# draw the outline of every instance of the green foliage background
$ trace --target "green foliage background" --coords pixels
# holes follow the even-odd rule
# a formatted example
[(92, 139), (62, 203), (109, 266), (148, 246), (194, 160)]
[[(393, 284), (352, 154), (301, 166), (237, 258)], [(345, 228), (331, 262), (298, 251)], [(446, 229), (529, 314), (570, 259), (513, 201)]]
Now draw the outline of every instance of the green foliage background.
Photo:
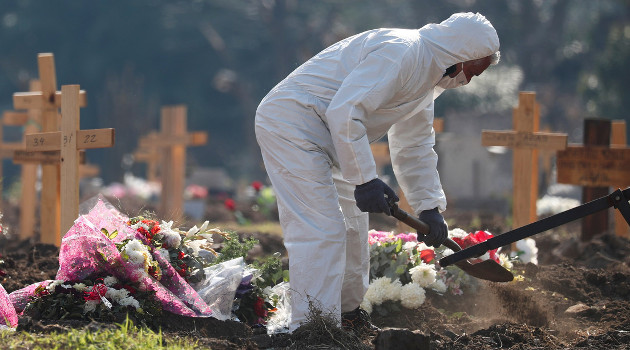
[[(107, 0), (76, 1), (19, 0), (1, 2), (0, 7), (0, 106), (3, 110), (12, 109), (12, 93), (27, 90), (29, 80), (37, 77), (37, 53), (52, 52), (55, 56), (58, 84), (80, 84), (88, 93), (88, 107), (82, 110), (81, 128), (115, 127), (117, 136), (115, 148), (89, 151), (89, 162), (100, 164), (105, 182), (120, 181), (125, 170), (122, 165), (123, 156), (136, 149), (138, 137), (158, 127), (159, 110), (162, 105), (183, 104), (188, 105), (189, 129), (209, 131), (209, 145), (189, 149), (189, 166), (225, 167), (233, 177), (248, 180), (265, 178), (253, 132), (253, 119), (257, 104), (270, 88), (301, 63), (335, 41), (365, 30), (378, 27), (418, 28), (429, 22), (439, 22), (455, 12), (466, 11), (481, 12), (493, 23), (501, 38), (502, 66), (516, 68), (523, 74), (517, 89), (536, 91), (544, 108), (543, 115), (554, 130), (569, 132), (575, 139), (583, 118), (595, 116), (613, 119), (627, 119), (626, 107), (630, 92), (625, 86), (630, 74), (627, 67), (630, 57), (630, 1), (624, 0), (450, 0), (444, 1), (410, 0)], [(436, 106), (438, 114), (474, 110), (476, 104), (464, 95), (452, 94)], [(5, 139), (19, 137), (19, 130), (8, 130)], [(491, 106), (492, 113), (508, 113), (505, 107)]]

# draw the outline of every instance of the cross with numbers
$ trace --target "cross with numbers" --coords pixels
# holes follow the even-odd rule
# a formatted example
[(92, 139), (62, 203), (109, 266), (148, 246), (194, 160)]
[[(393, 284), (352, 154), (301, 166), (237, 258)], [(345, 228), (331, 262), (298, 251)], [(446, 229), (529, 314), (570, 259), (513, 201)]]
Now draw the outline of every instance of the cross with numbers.
[(161, 154), (160, 169), (160, 178), (162, 185), (160, 215), (165, 219), (180, 220), (183, 215), (183, 196), (185, 183), (186, 151), (187, 146), (197, 146), (206, 145), (208, 136), (206, 132), (187, 132), (187, 109), (185, 105), (163, 106), (161, 112), (161, 131), (150, 135), (140, 140), (140, 149), (158, 149)]
[[(62, 91), (57, 91), (57, 84), (53, 53), (39, 53), (38, 58), (38, 66), (40, 87), (39, 91), (32, 89), (28, 92), (13, 93), (14, 110), (39, 110), (41, 114), (41, 132), (54, 132), (59, 130), (59, 117), (58, 110), (61, 106)], [(60, 205), (59, 201), (60, 195), (59, 164), (53, 160), (57, 157), (53, 155), (48, 157), (49, 161), (42, 164), (42, 186), (40, 202), (40, 242), (50, 244), (58, 244), (61, 238), (60, 227)], [(86, 106), (86, 95), (84, 91), (79, 91), (79, 106)], [(45, 156), (44, 154), (26, 156), (37, 162), (37, 156)]]
[[(569, 145), (566, 150), (557, 153), (558, 182), (568, 184), (583, 186), (582, 193), (582, 202), (588, 202), (597, 198), (608, 195), (610, 186), (625, 187), (630, 185), (630, 148), (618, 144), (622, 142), (623, 135), (615, 135), (615, 141), (610, 140), (613, 134), (611, 119), (584, 119), (584, 145)], [(588, 241), (595, 236), (608, 230), (608, 212), (604, 211), (582, 218), (582, 241)], [(617, 220), (620, 226), (622, 221)], [(625, 123), (623, 127), (625, 132)]]
[[(60, 197), (59, 201), (61, 205), (60, 218), (60, 232), (66, 233), (73, 225), (79, 213), (79, 178), (80, 150), (109, 147), (114, 145), (115, 132), (113, 128), (105, 129), (80, 130), (80, 113), (81, 97), (79, 85), (63, 85), (61, 92), (63, 96), (61, 100), (61, 131), (48, 132), (29, 134), (25, 136), (27, 152), (54, 152), (59, 151), (60, 169)], [(59, 246), (61, 239), (60, 235), (55, 243)]]
[(513, 148), (513, 217), (512, 228), (518, 228), (537, 220), (536, 207), (536, 201), (538, 197), (538, 159), (537, 150), (542, 149), (555, 151), (565, 149), (567, 144), (567, 135), (562, 133), (538, 132), (539, 124), (539, 104), (535, 101), (535, 92), (519, 92), (519, 106), (513, 109), (513, 124), (514, 130), (500, 131), (483, 130), (481, 140), (482, 146), (500, 146)]

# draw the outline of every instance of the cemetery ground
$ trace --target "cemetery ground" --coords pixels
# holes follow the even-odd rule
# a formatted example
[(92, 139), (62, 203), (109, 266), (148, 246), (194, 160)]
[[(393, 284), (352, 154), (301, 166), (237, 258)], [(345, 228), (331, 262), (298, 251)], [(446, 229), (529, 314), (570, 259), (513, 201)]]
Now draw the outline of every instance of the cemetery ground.
[[(515, 281), (508, 283), (479, 282), (477, 292), (467, 292), (462, 295), (439, 294), (427, 290), (427, 299), (421, 307), (413, 310), (404, 308), (384, 315), (372, 314), (372, 321), (384, 330), (378, 335), (357, 338), (328, 325), (325, 317), (315, 317), (303, 332), (297, 331), (292, 335), (270, 337), (242, 323), (205, 318), (188, 318), (165, 313), (159, 321), (159, 328), (128, 338), (126, 329), (120, 336), (120, 325), (76, 320), (54, 321), (20, 317), (17, 331), (0, 333), (4, 346), (27, 349), (40, 347), (49, 348), (74, 346), (82, 342), (86, 347), (90, 344), (122, 344), (130, 349), (138, 338), (173, 348), (186, 347), (220, 349), (325, 349), (499, 349), (558, 349), (575, 348), (598, 349), (630, 349), (630, 241), (606, 232), (585, 243), (580, 243), (580, 222), (573, 222), (531, 237), (537, 241), (539, 265), (519, 264), (514, 266)], [(59, 249), (53, 245), (37, 244), (18, 240), (14, 233), (8, 236), (0, 236), (1, 275), (0, 282), (9, 293), (32, 283), (54, 278), (57, 272)], [(469, 231), (484, 229), (497, 234), (507, 231), (508, 227), (505, 217), (492, 213), (447, 211), (445, 215), (451, 227), (459, 227)], [(248, 260), (280, 251), (285, 257), (280, 234), (266, 229), (275, 225), (254, 225), (247, 227), (230, 226), (242, 236), (255, 236), (261, 244), (251, 251)], [(372, 220), (371, 227), (380, 230), (393, 230), (396, 224), (393, 218), (379, 217)], [(234, 225), (229, 213), (212, 207), (214, 224)], [(10, 222), (14, 208), (5, 202), (3, 224), (9, 227), (17, 227), (17, 223)], [(147, 343), (139, 343), (138, 347), (148, 347)]]

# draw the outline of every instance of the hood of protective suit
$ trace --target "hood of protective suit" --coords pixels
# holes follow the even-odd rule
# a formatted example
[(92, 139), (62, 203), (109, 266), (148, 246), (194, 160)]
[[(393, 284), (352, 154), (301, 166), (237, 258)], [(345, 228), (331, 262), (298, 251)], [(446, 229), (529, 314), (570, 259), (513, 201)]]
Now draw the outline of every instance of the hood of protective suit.
[(491, 55), (499, 50), (499, 39), (496, 31), (490, 22), (481, 14), (468, 12), (469, 13), (458, 13), (454, 14), (439, 24), (428, 24), (420, 29), (420, 35), (426, 47), (433, 55), (434, 62), (444, 71), (452, 65), (461, 62), (478, 59)]

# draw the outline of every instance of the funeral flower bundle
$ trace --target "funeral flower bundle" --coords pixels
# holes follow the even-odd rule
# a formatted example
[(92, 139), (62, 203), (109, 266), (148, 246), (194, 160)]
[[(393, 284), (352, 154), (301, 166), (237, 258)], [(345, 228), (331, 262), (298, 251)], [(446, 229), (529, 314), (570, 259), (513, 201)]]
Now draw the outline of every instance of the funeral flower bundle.
[(134, 322), (145, 325), (154, 325), (161, 314), (160, 304), (153, 297), (154, 293), (141, 291), (136, 287), (122, 283), (112, 276), (77, 282), (70, 282), (59, 280), (49, 281), (38, 285), (25, 308), (24, 313), (38, 319), (78, 319), (82, 318), (118, 322), (129, 316)]
[[(371, 230), (369, 234), (370, 254), (370, 284), (361, 306), (366, 311), (371, 312), (376, 311), (383, 314), (398, 309), (398, 305), (408, 308), (418, 308), (424, 303), (426, 296), (426, 291), (430, 290), (439, 294), (449, 293), (455, 295), (462, 295), (466, 289), (475, 289), (475, 280), (454, 265), (442, 269), (437, 263), (442, 257), (453, 254), (453, 251), (442, 246), (437, 249), (427, 246), (422, 242), (418, 242), (416, 233), (407, 233), (395, 234), (391, 232), (386, 232)], [(485, 231), (478, 231), (469, 234), (460, 229), (450, 230), (448, 235), (461, 246), (465, 247), (490, 238), (493, 235)], [(479, 259), (493, 259), (508, 269), (512, 269), (512, 263), (509, 257), (494, 250)]]
[[(80, 216), (62, 240), (59, 257), (59, 270), (54, 280), (38, 282), (7, 295), (0, 290), (0, 316), (9, 320), (3, 323), (15, 327), (16, 314), (24, 312), (43, 318), (76, 318), (113, 320), (124, 314), (141, 323), (156, 322), (163, 311), (190, 317), (214, 317), (220, 319), (236, 319), (253, 324), (265, 322), (275, 307), (261, 290), (282, 279), (283, 273), (279, 259), (258, 266), (245, 264), (244, 257), (257, 242), (254, 238), (240, 242), (237, 234), (208, 228), (208, 222), (185, 231), (175, 228), (172, 222), (159, 221), (145, 217), (129, 218), (123, 215), (101, 197), (91, 203), (89, 212)], [(214, 233), (224, 237), (223, 248), (218, 252), (211, 248)]]

